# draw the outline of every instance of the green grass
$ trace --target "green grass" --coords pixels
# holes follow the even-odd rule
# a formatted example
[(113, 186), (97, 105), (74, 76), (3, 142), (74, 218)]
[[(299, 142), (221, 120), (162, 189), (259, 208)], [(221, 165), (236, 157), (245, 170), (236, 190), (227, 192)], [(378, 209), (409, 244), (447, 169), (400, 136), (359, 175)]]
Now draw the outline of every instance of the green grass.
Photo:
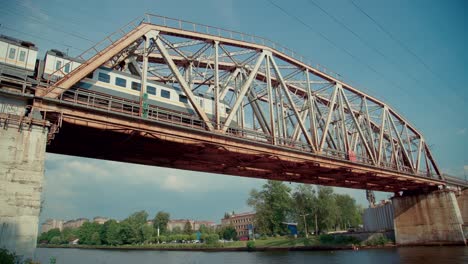
[[(264, 247), (286, 247), (309, 246), (314, 246), (319, 244), (318, 240), (314, 237), (308, 239), (304, 238), (297, 238), (297, 239), (286, 237), (276, 237), (278, 238), (256, 239), (255, 242), (255, 247), (259, 248)], [(247, 247), (247, 241), (235, 241), (231, 242), (224, 243), (224, 246), (228, 248), (237, 247)]]

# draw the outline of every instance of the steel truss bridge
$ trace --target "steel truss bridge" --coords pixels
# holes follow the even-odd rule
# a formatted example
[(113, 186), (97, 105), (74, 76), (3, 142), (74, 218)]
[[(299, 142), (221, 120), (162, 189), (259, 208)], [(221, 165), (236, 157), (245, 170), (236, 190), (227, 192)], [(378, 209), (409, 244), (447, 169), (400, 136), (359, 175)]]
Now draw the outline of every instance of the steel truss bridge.
[[(141, 22), (133, 21), (109, 36), (79, 56), (85, 63), (68, 74), (64, 72), (65, 65), (55, 73), (64, 76), (33, 88), (35, 94), (22, 94), (31, 99), (33, 109), (41, 111), (43, 117), (55, 123), (51, 130), (49, 152), (232, 175), (394, 192), (409, 190), (435, 189), (448, 184), (441, 172), (422, 134), (386, 103), (355, 88), (321, 66), (314, 66), (298, 55), (269, 40), (241, 33), (149, 14)], [(128, 72), (141, 77), (142, 89), (139, 102), (80, 89), (74, 85), (101, 66)], [(181, 89), (197, 114), (192, 116), (175, 112), (147, 103), (146, 84), (149, 80), (164, 83)], [(194, 96), (199, 93), (208, 94), (214, 99), (214, 114), (211, 119)], [(227, 102), (231, 108), (227, 118), (221, 118), (220, 102)]]

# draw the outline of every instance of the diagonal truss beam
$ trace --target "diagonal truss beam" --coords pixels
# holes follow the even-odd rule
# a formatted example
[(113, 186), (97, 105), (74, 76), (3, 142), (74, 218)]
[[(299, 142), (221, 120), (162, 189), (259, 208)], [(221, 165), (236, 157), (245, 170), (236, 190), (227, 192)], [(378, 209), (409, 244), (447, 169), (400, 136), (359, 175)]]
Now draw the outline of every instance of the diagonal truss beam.
[(310, 144), (311, 147), (314, 153), (317, 151), (311, 138), (304, 124), (302, 119), (292, 98), (290, 94), (289, 95), (289, 90), (275, 61), (271, 55), (271, 54), (267, 55), (267, 56), (272, 65), (276, 75), (278, 79), (279, 79), (284, 92), (289, 103), (300, 126), (304, 136), (305, 137), (308, 144)]
[(236, 114), (239, 107), (244, 99), (245, 96), (253, 81), (253, 80), (259, 69), (261, 64), (265, 58), (266, 54), (263, 50), (258, 57), (257, 61), (254, 67), (250, 73), (247, 79), (242, 86), (240, 90), (239, 96), (237, 98), (228, 116), (222, 129), (223, 132), (226, 132), (233, 119)]
[(101, 52), (98, 53), (85, 63), (62, 78), (58, 81), (50, 88), (46, 90), (44, 94), (41, 94), (42, 96), (50, 98), (56, 98), (60, 96), (63, 92), (71, 88), (75, 84), (116, 55), (117, 54), (147, 33), (152, 27), (146, 24), (142, 24), (128, 33), (122, 38), (106, 48)]
[(206, 114), (204, 110), (203, 110), (195, 99), (195, 97), (190, 87), (185, 80), (183, 76), (178, 69), (168, 52), (161, 40), (158, 38), (155, 42), (158, 49), (166, 61), (169, 67), (179, 83), (194, 109), (195, 111), (202, 120), (209, 131), (213, 131), (214, 128)]

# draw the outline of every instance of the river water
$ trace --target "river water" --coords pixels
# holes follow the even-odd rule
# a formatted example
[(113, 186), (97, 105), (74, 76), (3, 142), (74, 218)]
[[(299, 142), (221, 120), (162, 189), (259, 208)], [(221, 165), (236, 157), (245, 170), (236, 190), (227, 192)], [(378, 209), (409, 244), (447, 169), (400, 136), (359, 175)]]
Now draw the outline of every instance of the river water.
[(158, 263), (170, 264), (174, 263), (181, 264), (210, 264), (221, 263), (232, 264), (236, 263), (247, 264), (253, 263), (264, 264), (311, 263), (343, 263), (362, 264), (409, 263), (421, 264), (440, 263), (468, 263), (468, 247), (459, 246), (455, 247), (416, 247), (373, 249), (354, 251), (349, 250), (333, 251), (284, 252), (193, 252), (181, 251), (111, 250), (73, 249), (59, 249), (37, 248), (35, 260), (43, 264), (50, 264), (50, 257), (56, 257), (56, 264), (89, 264), (93, 263), (104, 264), (135, 264)]

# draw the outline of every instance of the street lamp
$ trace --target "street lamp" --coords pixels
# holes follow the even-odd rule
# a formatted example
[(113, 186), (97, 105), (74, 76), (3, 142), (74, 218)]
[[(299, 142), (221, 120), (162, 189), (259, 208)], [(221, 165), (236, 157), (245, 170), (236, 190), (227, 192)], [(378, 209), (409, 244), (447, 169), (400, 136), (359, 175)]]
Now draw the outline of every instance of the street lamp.
[(308, 233), (306, 219), (305, 217), (311, 214), (303, 214), (299, 216), (303, 216), (304, 221), (305, 229), (306, 238), (308, 238)]

